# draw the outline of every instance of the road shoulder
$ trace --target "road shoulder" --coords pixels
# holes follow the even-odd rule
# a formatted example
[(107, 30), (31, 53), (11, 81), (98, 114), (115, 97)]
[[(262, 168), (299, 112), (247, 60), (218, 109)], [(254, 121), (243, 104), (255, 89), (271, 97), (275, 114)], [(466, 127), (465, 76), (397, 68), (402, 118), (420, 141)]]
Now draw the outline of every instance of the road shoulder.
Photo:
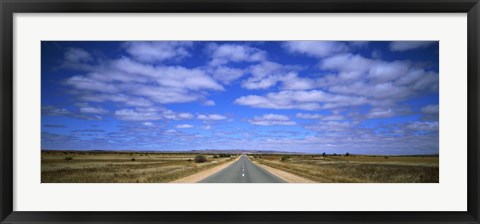
[(296, 175), (279, 169), (273, 168), (269, 166), (261, 164), (255, 161), (252, 161), (254, 164), (264, 169), (283, 180), (289, 183), (316, 183), (313, 181)]
[(196, 183), (220, 171), (229, 166), (240, 159), (241, 156), (238, 156), (237, 158), (233, 160), (214, 167), (200, 172), (194, 174), (180, 179), (175, 180), (169, 183)]

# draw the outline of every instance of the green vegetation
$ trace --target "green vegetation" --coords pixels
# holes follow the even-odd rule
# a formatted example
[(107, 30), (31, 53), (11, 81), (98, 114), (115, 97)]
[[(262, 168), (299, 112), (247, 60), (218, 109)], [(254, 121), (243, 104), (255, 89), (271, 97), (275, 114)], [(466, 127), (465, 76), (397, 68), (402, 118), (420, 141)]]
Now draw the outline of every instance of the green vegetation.
[(222, 158), (228, 158), (232, 156), (233, 155), (227, 154), (220, 154), (219, 157)]
[(207, 162), (207, 158), (205, 156), (201, 155), (197, 155), (194, 159), (195, 163), (202, 163)]

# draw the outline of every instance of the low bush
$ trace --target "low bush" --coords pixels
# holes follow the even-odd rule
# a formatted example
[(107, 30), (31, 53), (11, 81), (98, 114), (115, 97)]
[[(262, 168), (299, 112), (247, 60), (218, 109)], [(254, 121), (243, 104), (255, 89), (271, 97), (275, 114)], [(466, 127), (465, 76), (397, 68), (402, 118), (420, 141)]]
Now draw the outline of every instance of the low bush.
[(207, 158), (205, 156), (201, 155), (197, 155), (194, 159), (195, 163), (203, 163), (207, 161)]

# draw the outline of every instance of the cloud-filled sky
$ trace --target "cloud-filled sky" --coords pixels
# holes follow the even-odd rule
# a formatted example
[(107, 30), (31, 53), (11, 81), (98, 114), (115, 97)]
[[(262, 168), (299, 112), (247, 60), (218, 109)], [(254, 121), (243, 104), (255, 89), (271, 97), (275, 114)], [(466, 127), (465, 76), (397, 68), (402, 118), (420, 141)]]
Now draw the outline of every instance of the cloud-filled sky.
[(211, 41), (178, 42), (166, 41), (144, 42), (92, 41), (42, 41), (42, 149), (95, 150), (159, 150), (245, 149), (316, 153), (407, 154), (437, 154), (439, 146), (439, 42), (411, 41), (394, 42), (384, 41), (359, 42), (327, 41), (255, 41), (239, 42)]

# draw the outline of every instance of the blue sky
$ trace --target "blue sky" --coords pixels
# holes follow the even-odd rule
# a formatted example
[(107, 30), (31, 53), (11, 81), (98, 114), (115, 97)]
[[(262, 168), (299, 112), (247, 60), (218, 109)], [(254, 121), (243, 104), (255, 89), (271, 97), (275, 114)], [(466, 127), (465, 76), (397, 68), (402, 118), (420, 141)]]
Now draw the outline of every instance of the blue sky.
[(439, 47), (438, 42), (412, 41), (391, 42), (387, 41), (356, 42), (330, 41), (252, 41), (244, 42), (206, 41), (182, 42), (164, 41), (145, 42), (91, 41), (42, 41), (42, 149), (94, 150), (159, 150), (246, 149), (317, 153), (407, 154), (437, 154), (439, 145)]

